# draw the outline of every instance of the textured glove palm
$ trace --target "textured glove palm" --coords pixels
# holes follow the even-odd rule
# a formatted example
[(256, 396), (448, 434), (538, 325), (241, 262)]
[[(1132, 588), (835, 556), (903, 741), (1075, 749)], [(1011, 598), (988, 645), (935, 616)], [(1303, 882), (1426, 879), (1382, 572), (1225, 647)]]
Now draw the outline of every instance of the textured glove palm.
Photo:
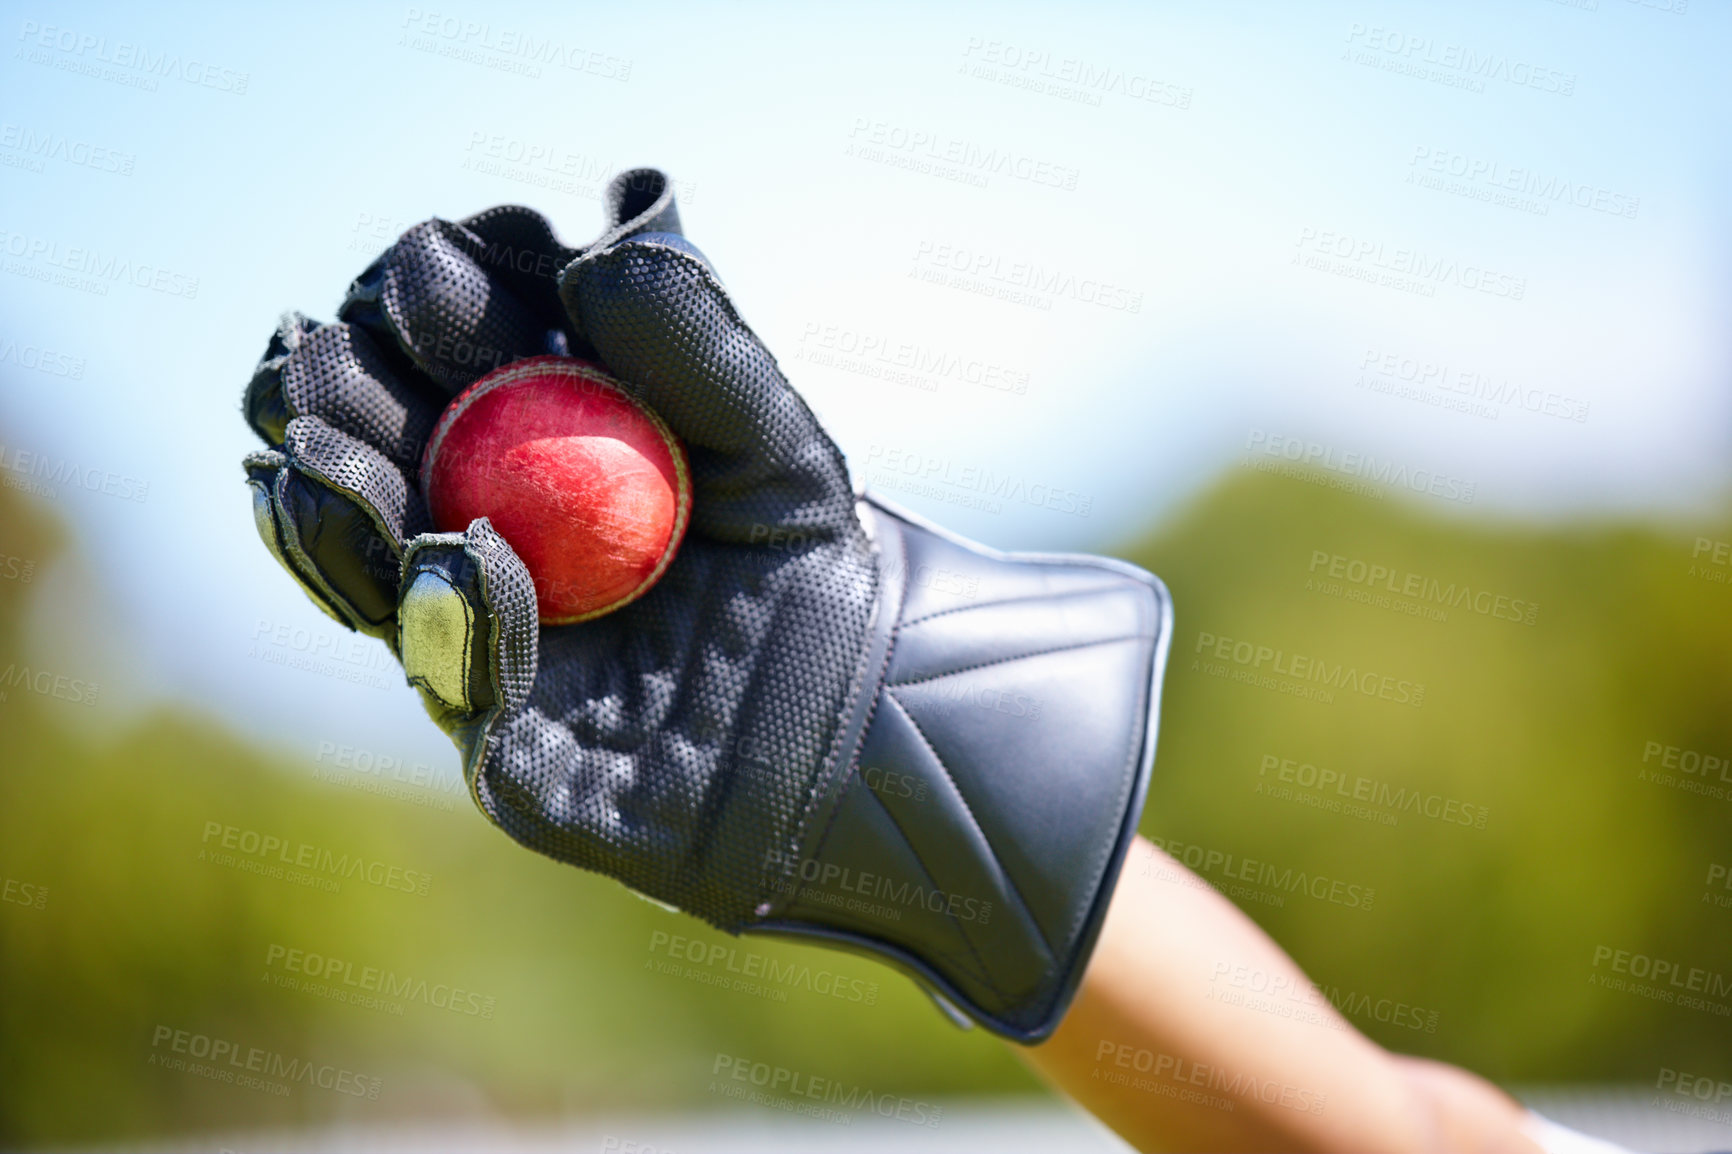
[[(247, 419), (272, 448), (246, 459), (260, 535), (313, 598), (339, 621), (392, 645), (432, 716), (456, 741), (475, 802), (514, 839), (547, 855), (609, 875), (726, 930), (815, 935), (898, 964), (991, 1029), (1027, 1042), (1054, 1028), (1080, 976), (1142, 802), (1169, 611), (1159, 581), (1131, 567), (1091, 558), (1002, 558), (854, 494), (842, 455), (737, 312), (704, 257), (683, 238), (667, 179), (639, 169), (609, 187), (609, 231), (582, 250), (563, 247), (540, 215), (514, 206), (414, 227), (355, 281), (332, 326), (287, 317), (245, 393)], [(541, 628), (529, 573), (484, 519), (459, 534), (431, 533), (416, 477), (422, 448), (443, 404), (498, 364), (552, 351), (598, 359), (680, 435), (690, 455), (694, 500), (689, 534), (661, 581), (640, 600), (594, 622)]]

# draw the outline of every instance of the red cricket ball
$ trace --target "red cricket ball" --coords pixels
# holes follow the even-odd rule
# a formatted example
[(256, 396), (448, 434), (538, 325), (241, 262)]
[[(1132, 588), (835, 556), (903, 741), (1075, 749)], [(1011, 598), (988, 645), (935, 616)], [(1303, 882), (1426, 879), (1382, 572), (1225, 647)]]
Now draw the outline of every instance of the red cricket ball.
[(572, 357), (542, 356), (514, 362), (482, 377), (451, 402), (436, 425), (424, 453), (420, 478), (430, 513), (440, 531), (462, 532), (475, 517), (485, 516), (524, 562), (534, 582), (542, 624), (568, 624), (598, 617), (643, 596), (666, 571), (686, 531), (693, 495), (685, 450), (661, 419), (595, 365)]

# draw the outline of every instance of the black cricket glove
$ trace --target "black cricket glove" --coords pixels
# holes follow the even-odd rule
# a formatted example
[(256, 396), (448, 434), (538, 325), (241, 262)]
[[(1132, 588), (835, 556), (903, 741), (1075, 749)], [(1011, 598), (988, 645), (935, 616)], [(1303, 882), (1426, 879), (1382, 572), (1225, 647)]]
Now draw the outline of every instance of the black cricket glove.
[[(1096, 557), (998, 554), (853, 490), (842, 454), (738, 312), (706, 258), (683, 237), (669, 180), (649, 168), (622, 174), (607, 190), (608, 230), (590, 246), (565, 248), (541, 215), (515, 205), (412, 227), (352, 284), (333, 324), (287, 316), (244, 393), (245, 417), (270, 447), (245, 458), (260, 536), (313, 600), (343, 625), (386, 641), (459, 753), (476, 805), (513, 839), (548, 856), (607, 875), (729, 932), (789, 935), (866, 953), (906, 970), (944, 1006), (1018, 1042), (1039, 1042), (1058, 1025), (1084, 971), (1143, 804), (1172, 612), (1160, 580), (1128, 564)], [(535, 590), (523, 563), (484, 518), (459, 533), (432, 533), (417, 477), (424, 444), (443, 407), (465, 386), (504, 363), (549, 352), (596, 359), (685, 442), (695, 491), (688, 533), (661, 581), (638, 600), (602, 618), (567, 626), (539, 626)]]

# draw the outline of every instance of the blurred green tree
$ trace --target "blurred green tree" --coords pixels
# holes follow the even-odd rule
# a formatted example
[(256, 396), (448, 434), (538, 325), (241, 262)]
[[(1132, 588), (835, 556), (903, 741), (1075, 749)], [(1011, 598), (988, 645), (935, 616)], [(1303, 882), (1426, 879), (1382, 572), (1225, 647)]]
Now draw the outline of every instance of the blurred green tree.
[[(1356, 1025), (1390, 1047), (1455, 1060), (1502, 1080), (1649, 1080), (1660, 1065), (1731, 1074), (1732, 1018), (1595, 984), (1597, 950), (1626, 950), (1732, 975), (1732, 910), (1714, 901), (1708, 871), (1732, 860), (1732, 782), (1662, 768), (1667, 749), (1732, 754), (1732, 590), (1689, 532), (1641, 525), (1542, 526), (1440, 516), (1279, 476), (1229, 476), (1181, 516), (1121, 552), (1168, 580), (1178, 612), (1156, 770), (1142, 829), (1190, 858), (1287, 946)], [(925, 1095), (1035, 1092), (1036, 1084), (995, 1040), (950, 1029), (906, 980), (867, 961), (790, 945), (731, 939), (635, 899), (610, 882), (521, 852), (457, 797), (452, 810), (362, 791), (214, 724), (196, 705), (159, 709), (117, 736), (81, 733), (84, 706), (13, 686), (0, 703), (0, 876), (47, 891), (43, 907), (0, 903), (0, 1143), (84, 1141), (320, 1120), (720, 1105), (706, 1090), (718, 1052), (781, 1063), (882, 1091)], [(376, 1100), (294, 1082), (286, 1095), (159, 1065), (165, 1028), (380, 1079)], [(47, 564), (66, 536), (40, 506), (0, 488), (0, 668), (17, 661), (34, 582), (4, 576), (7, 557)], [(425, 894), (312, 868), (307, 884), (262, 872), (270, 856), (240, 850), (245, 833), (428, 876)], [(872, 988), (871, 1005), (819, 992), (795, 978), (730, 990), (749, 953)], [(358, 1004), (347, 999), (367, 967), (395, 974), (401, 994)], [(413, 983), (473, 993), (488, 1016), (440, 1008)]]

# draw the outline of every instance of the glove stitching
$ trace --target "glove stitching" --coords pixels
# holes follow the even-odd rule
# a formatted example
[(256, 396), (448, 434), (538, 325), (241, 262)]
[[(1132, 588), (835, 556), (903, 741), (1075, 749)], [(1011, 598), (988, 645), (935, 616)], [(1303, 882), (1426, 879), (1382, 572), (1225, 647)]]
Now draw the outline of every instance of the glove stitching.
[[(873, 790), (866, 789), (900, 835), (903, 843), (914, 857), (926, 878), (935, 890), (942, 889), (937, 879), (914, 846), (912, 841), (885, 802)], [(974, 943), (962, 928), (957, 919), (952, 918), (958, 933), (978, 967), (977, 971), (972, 975), (991, 991), (1001, 997), (1006, 996), (992, 980), (983, 957)]]
[[(973, 813), (960, 786), (914, 717), (887, 687), (886, 694), (921, 739), (927, 750), (951, 783), (971, 824), (990, 849), (992, 842)], [(1035, 927), (1050, 959), (1056, 961), (1057, 952), (1009, 873), (998, 860), (994, 850), (993, 861), (1003, 876), (1011, 896), (1015, 899), (1030, 923)], [(959, 923), (958, 929), (967, 941), (968, 936)]]
[[(494, 691), (495, 701), (479, 724), (476, 781), (484, 776), (502, 746), (494, 739), (501, 723), (522, 707), (525, 702), (518, 702), (516, 708), (507, 710), (509, 691), (503, 666), (504, 624), (498, 611), (491, 600), (488, 570), (480, 551), (474, 548), (467, 530), (462, 541), (462, 553), (476, 566), (478, 592), (482, 608), (486, 610), (488, 678)], [(473, 646), (473, 636), (466, 634), (465, 647)], [(467, 660), (473, 660), (473, 650), (469, 648)], [(466, 670), (466, 684), (470, 673)]]
[[(841, 762), (841, 751), (838, 747), (846, 733), (848, 709), (844, 708), (837, 716), (835, 722), (836, 734), (832, 741), (832, 756), (828, 759), (833, 767), (829, 774), (821, 774), (796, 831), (793, 844), (796, 851), (798, 847), (798, 829), (804, 827), (822, 798), (828, 795), (828, 778), (840, 771), (844, 777), (853, 777), (858, 771), (859, 746), (850, 755), (844, 767)], [(861, 728), (862, 740), (859, 745), (863, 747), (865, 734), (869, 732), (885, 687), (884, 673), (889, 664), (894, 647), (893, 641), (886, 653), (883, 664), (878, 673), (878, 692), (869, 708)], [(812, 857), (821, 857), (841, 808), (839, 804), (832, 808), (822, 832), (814, 845)], [(803, 884), (792, 901), (798, 901), (805, 888)], [(850, 693), (847, 700), (852, 701), (855, 695)]]
[[(507, 624), (502, 606), (511, 590), (507, 581), (504, 588), (495, 589), (496, 580), (503, 576), (496, 573), (487, 554), (476, 545), (474, 525), (463, 536), (462, 549), (476, 566), (478, 588), (489, 623), (489, 676), (495, 696), (494, 716), (487, 720), (489, 740), (499, 721), (517, 713), (527, 704), (539, 673), (540, 659), (538, 622), (525, 632), (534, 655), (508, 645)], [(487, 520), (483, 518), (493, 539), (509, 547)], [(507, 655), (513, 658), (511, 670), (506, 668)]]
[[(863, 645), (862, 666), (835, 718), (836, 731), (828, 761), (832, 767), (828, 773), (820, 773), (790, 843), (796, 854), (803, 831), (821, 800), (830, 794), (830, 779), (839, 772), (845, 779), (857, 775), (860, 753), (874, 721), (887, 686), (886, 674), (896, 651), (900, 626), (892, 628), (875, 679), (875, 693), (860, 727), (860, 738), (843, 766), (840, 744), (848, 732), (848, 716), (858, 695), (857, 690), (863, 689), (872, 671), (865, 665), (871, 651), (871, 631)], [(822, 830), (813, 844), (812, 857), (821, 856), (842, 807), (838, 804), (832, 807)], [(802, 884), (789, 901), (789, 906), (798, 902), (806, 887)], [(898, 614), (906, 602), (907, 590), (905, 585), (895, 610)], [(889, 612), (891, 607), (880, 602), (877, 612)], [(875, 560), (879, 550), (867, 540)], [(882, 592), (883, 584), (875, 575), (878, 591)]]
[(1106, 638), (1029, 652), (982, 662), (909, 680), (886, 681), (886, 686), (895, 687), (920, 685), (935, 680), (1011, 662), (1037, 657), (1097, 646), (1123, 643), (1141, 639), (1137, 634), (1129, 637)]

